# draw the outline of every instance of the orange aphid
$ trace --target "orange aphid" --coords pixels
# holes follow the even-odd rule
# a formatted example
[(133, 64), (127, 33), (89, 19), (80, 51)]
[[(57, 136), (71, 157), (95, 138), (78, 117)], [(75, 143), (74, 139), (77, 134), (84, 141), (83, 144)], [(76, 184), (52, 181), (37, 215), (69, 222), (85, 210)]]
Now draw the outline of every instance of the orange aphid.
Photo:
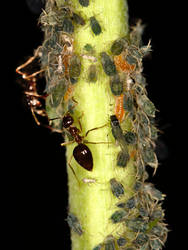
[(120, 122), (122, 122), (125, 114), (125, 111), (123, 107), (123, 93), (122, 95), (115, 97), (115, 114), (117, 118)]
[(67, 90), (64, 96), (64, 101), (66, 101), (66, 102), (71, 98), (73, 93), (74, 87), (73, 85), (70, 85)]
[(135, 66), (135, 65), (128, 64), (126, 60), (124, 59), (122, 54), (121, 54), (117, 56), (114, 56), (114, 62), (116, 66), (116, 68), (118, 71), (122, 71), (128, 73), (132, 72), (133, 70), (134, 72)]
[(135, 158), (137, 152), (136, 149), (133, 149), (130, 154), (130, 158), (133, 159)]

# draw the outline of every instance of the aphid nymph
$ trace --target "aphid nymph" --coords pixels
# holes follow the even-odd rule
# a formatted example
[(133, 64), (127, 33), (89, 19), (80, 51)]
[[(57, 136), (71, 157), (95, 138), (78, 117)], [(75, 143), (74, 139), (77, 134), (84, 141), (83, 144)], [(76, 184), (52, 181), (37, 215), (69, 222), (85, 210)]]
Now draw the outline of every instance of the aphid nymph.
[(111, 76), (115, 75), (117, 73), (116, 68), (116, 67), (113, 61), (110, 57), (106, 52), (102, 52), (100, 55), (101, 57), (101, 61), (103, 69), (106, 74), (106, 75)]
[(70, 213), (69, 213), (67, 218), (67, 222), (70, 228), (76, 233), (80, 236), (82, 235), (83, 231), (80, 223), (78, 219), (74, 214)]
[(124, 189), (123, 185), (114, 178), (113, 178), (110, 180), (111, 190), (114, 196), (116, 196), (118, 198), (123, 195), (124, 195)]

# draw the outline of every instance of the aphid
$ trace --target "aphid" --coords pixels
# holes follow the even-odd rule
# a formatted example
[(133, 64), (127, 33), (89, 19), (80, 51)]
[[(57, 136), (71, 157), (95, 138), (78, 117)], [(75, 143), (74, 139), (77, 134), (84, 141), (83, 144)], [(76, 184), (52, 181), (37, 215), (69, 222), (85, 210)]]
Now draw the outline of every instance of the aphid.
[(134, 241), (134, 243), (138, 246), (142, 246), (146, 243), (147, 243), (149, 239), (147, 235), (143, 233), (139, 233)]
[(119, 210), (117, 211), (116, 211), (111, 215), (110, 219), (111, 219), (113, 223), (119, 223), (120, 222), (127, 216), (127, 212), (124, 210)]
[(71, 84), (70, 84), (64, 96), (64, 101), (67, 102), (69, 102), (67, 101), (71, 99), (69, 98), (71, 98), (73, 94), (74, 86)]
[(153, 198), (155, 200), (163, 200), (165, 196), (166, 195), (161, 194), (163, 193), (161, 192), (157, 189), (156, 189), (152, 183), (144, 183), (143, 186), (143, 191), (150, 195), (152, 199)]
[[(92, 171), (93, 167), (93, 159), (92, 154), (89, 148), (89, 147), (84, 144), (84, 139), (88, 134), (88, 133), (92, 131), (103, 127), (106, 126), (106, 125), (88, 130), (85, 135), (86, 136), (81, 136), (80, 133), (81, 132), (77, 127), (73, 126), (74, 121), (73, 117), (69, 114), (68, 114), (63, 117), (62, 122), (63, 129), (64, 129), (71, 134), (70, 135), (75, 139), (72, 141), (66, 142), (61, 144), (61, 146), (65, 146), (74, 142), (78, 143), (78, 145), (74, 148), (73, 153), (73, 155), (76, 161), (85, 169), (89, 171)], [(71, 166), (70, 164), (72, 157), (68, 163), (74, 174), (74, 171)], [(96, 144), (101, 142), (86, 142), (89, 143)], [(81, 129), (81, 125), (80, 123), (80, 127)]]
[(100, 25), (96, 18), (93, 16), (91, 17), (90, 18), (90, 25), (92, 30), (95, 35), (99, 35), (100, 34), (102, 30)]
[(116, 196), (118, 198), (123, 195), (124, 195), (124, 189), (123, 185), (114, 178), (113, 178), (110, 180), (111, 190), (114, 196)]
[(122, 246), (126, 246), (124, 245), (128, 242), (127, 241), (125, 238), (121, 237), (117, 239), (117, 243), (119, 247), (120, 246), (121, 247)]
[(78, 219), (74, 214), (70, 213), (69, 213), (67, 218), (67, 222), (70, 228), (76, 233), (80, 236), (83, 234), (83, 231), (80, 223)]
[(88, 7), (89, 5), (89, 0), (79, 0), (80, 5), (82, 5), (84, 7)]
[(119, 75), (117, 74), (116, 74), (110, 78), (110, 87), (112, 92), (115, 96), (119, 96), (122, 95), (123, 91), (123, 83), (120, 79)]
[(131, 197), (131, 198), (127, 200), (125, 208), (127, 208), (129, 210), (135, 208), (138, 202), (136, 198), (135, 197)]
[(118, 71), (122, 71), (126, 73), (130, 73), (134, 71), (135, 67), (135, 65), (132, 65), (127, 62), (124, 58), (122, 54), (121, 54), (117, 56), (114, 56), (114, 61), (116, 68)]
[(72, 14), (72, 18), (73, 22), (74, 22), (79, 25), (83, 25), (81, 26), (85, 25), (85, 20), (79, 15), (73, 12)]
[(100, 55), (101, 57), (101, 61), (104, 72), (109, 76), (111, 76), (115, 75), (117, 71), (116, 72), (116, 67), (113, 61), (110, 57), (106, 52), (102, 52)]
[(164, 247), (163, 246), (160, 240), (158, 239), (153, 239), (151, 240), (150, 241), (150, 245), (152, 250), (160, 250)]
[(81, 63), (80, 59), (77, 55), (73, 55), (70, 60), (69, 73), (70, 80), (71, 79), (75, 79), (77, 82), (78, 77), (80, 76), (81, 70)]
[(53, 88), (52, 89), (50, 92), (51, 100), (51, 104), (54, 108), (59, 106), (62, 100), (64, 95), (66, 95), (67, 87), (65, 83), (65, 78), (63, 78), (59, 81), (58, 81), (57, 85)]
[(118, 203), (116, 206), (120, 208), (125, 208), (126, 204), (125, 202), (120, 202), (122, 203)]
[(118, 120), (116, 116), (115, 115), (111, 115), (113, 116), (110, 116), (111, 124), (112, 134), (116, 140), (117, 140), (120, 145), (122, 149), (122, 151), (123, 151), (128, 154), (128, 151), (127, 144), (124, 137), (123, 132), (121, 128)]
[(102, 248), (102, 244), (100, 244), (98, 245), (91, 250), (101, 250)]
[(92, 64), (93, 65), (90, 65), (88, 72), (88, 78), (89, 82), (93, 82), (93, 83), (97, 81), (97, 69), (96, 65)]
[(115, 241), (113, 236), (112, 235), (108, 235), (105, 240), (104, 247), (105, 245), (105, 250), (115, 250)]
[(126, 111), (131, 112), (133, 111), (134, 107), (134, 103), (132, 95), (128, 92), (126, 92), (125, 94), (124, 92), (123, 103), (123, 107)]
[(115, 40), (112, 45), (111, 47), (111, 51), (113, 55), (120, 55), (122, 52), (124, 48), (125, 44), (125, 43), (124, 39), (118, 39), (120, 40)]
[(123, 107), (123, 100), (124, 96), (122, 93), (120, 96), (116, 96), (115, 99), (115, 114), (118, 119), (120, 122), (120, 124), (123, 120), (125, 115), (125, 111)]
[(72, 34), (74, 31), (74, 26), (71, 20), (71, 19), (65, 17), (63, 20), (61, 28), (62, 31), (66, 33)]
[(89, 52), (93, 53), (94, 50), (91, 44), (86, 44), (84, 47), (84, 51), (85, 49), (88, 53)]
[(117, 163), (116, 163), (118, 167), (123, 167), (123, 168), (127, 166), (128, 160), (129, 162), (130, 157), (127, 151), (120, 151), (118, 154), (117, 159)]
[(143, 207), (141, 207), (140, 206), (139, 211), (140, 216), (144, 217), (148, 217), (149, 215), (148, 211)]
[(124, 134), (125, 140), (127, 143), (127, 144), (131, 144), (132, 145), (136, 144), (137, 138), (137, 137), (136, 133), (130, 132), (128, 132)]
[(126, 221), (126, 224), (128, 228), (135, 232), (146, 232), (147, 228), (148, 230), (148, 225), (146, 221), (142, 218), (141, 217), (137, 217), (137, 218), (130, 219)]
[(146, 114), (151, 117), (155, 117), (155, 113), (156, 109), (154, 105), (149, 99), (146, 95), (140, 95), (139, 97), (138, 95), (137, 102), (140, 107), (141, 105), (141, 107)]

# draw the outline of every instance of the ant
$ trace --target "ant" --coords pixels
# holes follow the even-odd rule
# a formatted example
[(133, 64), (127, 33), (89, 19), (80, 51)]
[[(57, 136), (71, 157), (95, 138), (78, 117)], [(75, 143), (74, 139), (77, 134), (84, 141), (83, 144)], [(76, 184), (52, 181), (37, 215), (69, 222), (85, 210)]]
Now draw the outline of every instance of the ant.
[(44, 71), (44, 69), (42, 69), (32, 74), (28, 74), (26, 73), (21, 71), (21, 69), (25, 68), (28, 65), (32, 63), (39, 54), (39, 51), (40, 47), (37, 47), (39, 48), (35, 51), (34, 56), (30, 57), (26, 62), (16, 68), (16, 73), (17, 73), (23, 76), (21, 77), (27, 81), (27, 86), (26, 91), (24, 91), (25, 94), (27, 99), (27, 103), (30, 108), (31, 111), (37, 125), (41, 125), (39, 121), (36, 116), (36, 114), (39, 115), (47, 117), (46, 111), (43, 109), (42, 108), (42, 103), (40, 99), (45, 99), (46, 97), (46, 95), (39, 95), (37, 91), (37, 80), (36, 75), (37, 75)]
[[(85, 136), (81, 136), (80, 133), (82, 129), (81, 124), (79, 121), (80, 129), (76, 128), (78, 127), (73, 126), (74, 120), (72, 116), (68, 113), (63, 117), (62, 124), (63, 128), (67, 130), (75, 140), (67, 142), (61, 144), (61, 146), (65, 146), (74, 142), (78, 143), (77, 147), (76, 145), (73, 151), (73, 155), (76, 161), (85, 169), (89, 171), (92, 171), (93, 167), (93, 159), (92, 154), (88, 146), (85, 145), (85, 143), (95, 144), (104, 143), (110, 143), (108, 142), (92, 142), (84, 141), (84, 139), (89, 133), (90, 132), (97, 129), (102, 128), (106, 126), (106, 124), (102, 126), (91, 129), (86, 132)], [(74, 174), (75, 174), (70, 164), (72, 157), (71, 158), (68, 163), (72, 170)]]

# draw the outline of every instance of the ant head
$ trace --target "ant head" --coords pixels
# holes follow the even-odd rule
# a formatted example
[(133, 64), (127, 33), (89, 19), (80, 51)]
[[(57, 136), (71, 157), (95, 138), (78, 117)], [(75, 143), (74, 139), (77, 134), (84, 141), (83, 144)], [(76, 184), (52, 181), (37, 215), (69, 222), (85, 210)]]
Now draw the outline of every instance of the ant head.
[(73, 117), (69, 114), (68, 114), (64, 116), (62, 122), (62, 124), (63, 128), (67, 128), (71, 126), (72, 125), (74, 121)]

